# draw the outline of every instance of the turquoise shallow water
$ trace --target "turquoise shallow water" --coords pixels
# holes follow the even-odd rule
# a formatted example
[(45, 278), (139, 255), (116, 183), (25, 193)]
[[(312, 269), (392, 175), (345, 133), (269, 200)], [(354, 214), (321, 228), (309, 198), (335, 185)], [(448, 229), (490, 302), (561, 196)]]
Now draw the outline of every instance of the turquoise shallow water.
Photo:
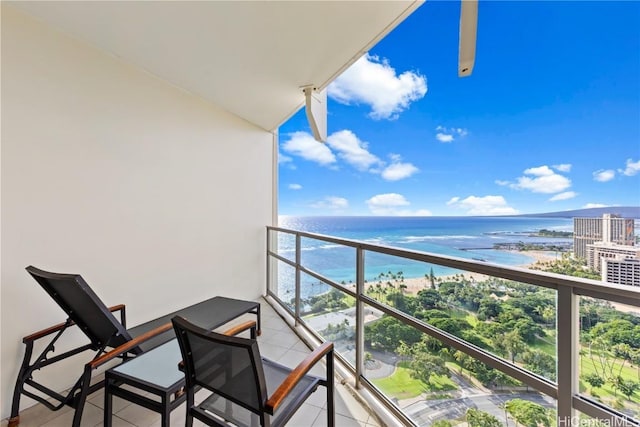
[[(571, 218), (485, 217), (281, 217), (278, 222), (281, 227), (338, 237), (386, 246), (398, 247), (442, 255), (481, 260), (486, 262), (513, 266), (531, 263), (533, 259), (525, 254), (501, 251), (492, 249), (495, 243), (571, 243), (571, 238), (532, 237), (531, 234), (543, 229), (559, 231), (572, 231), (573, 223)], [(355, 281), (355, 250), (312, 239), (302, 238), (302, 263), (307, 267), (337, 282), (349, 283)], [(433, 269), (435, 276), (453, 274), (459, 271), (443, 267), (367, 252), (365, 256), (365, 279), (372, 282), (380, 273), (393, 272), (402, 272), (405, 278), (423, 277)], [(293, 294), (294, 270), (280, 263), (278, 292), (283, 296)], [(319, 293), (329, 289), (312, 277), (303, 275), (301, 279), (302, 285), (302, 296)], [(279, 241), (279, 253), (291, 259), (295, 256), (295, 240), (281, 234)]]

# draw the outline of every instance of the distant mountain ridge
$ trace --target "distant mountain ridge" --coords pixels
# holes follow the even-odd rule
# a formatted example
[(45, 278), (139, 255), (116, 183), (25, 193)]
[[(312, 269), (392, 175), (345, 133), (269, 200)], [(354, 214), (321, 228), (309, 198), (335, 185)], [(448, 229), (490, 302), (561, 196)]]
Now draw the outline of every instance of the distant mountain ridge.
[(535, 217), (565, 218), (582, 217), (602, 217), (603, 214), (615, 214), (625, 218), (629, 218), (640, 219), (640, 206), (614, 206), (612, 207), (602, 207), (583, 209), (564, 211), (545, 213), (520, 215), (522, 216)]

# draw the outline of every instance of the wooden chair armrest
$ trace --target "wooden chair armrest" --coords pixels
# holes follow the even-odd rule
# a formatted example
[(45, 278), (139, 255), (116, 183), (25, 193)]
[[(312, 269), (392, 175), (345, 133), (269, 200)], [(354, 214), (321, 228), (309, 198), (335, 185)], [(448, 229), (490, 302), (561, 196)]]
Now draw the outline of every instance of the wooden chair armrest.
[[(59, 331), (65, 327), (69, 327), (75, 325), (75, 322), (71, 321), (67, 322), (63, 322), (44, 329), (31, 334), (23, 338), (23, 343), (25, 343), (39, 339), (51, 334)], [(113, 306), (108, 309), (112, 312), (117, 311), (122, 311), (121, 318), (124, 314), (125, 304), (119, 304), (119, 305)]]
[[(317, 348), (302, 361), (298, 365), (285, 379), (272, 395), (266, 402), (266, 410), (269, 414), (273, 415), (274, 412), (284, 399), (311, 368), (326, 355), (333, 356), (333, 349), (334, 347), (332, 342), (326, 342)], [(333, 375), (333, 373), (327, 373), (327, 375)]]
[(169, 322), (143, 334), (117, 347), (97, 358), (87, 364), (92, 370), (115, 358), (124, 354), (128, 351), (145, 341), (168, 330), (172, 329), (172, 323)]
[(250, 320), (235, 326), (225, 331), (223, 334), (229, 336), (234, 336), (247, 330), (253, 329), (252, 334), (252, 338), (255, 338), (256, 320)]
[(120, 311), (120, 317), (121, 323), (125, 329), (126, 327), (126, 314), (125, 305), (123, 304), (119, 304), (114, 306), (109, 307), (110, 312)]
[(113, 312), (116, 311), (120, 311), (125, 310), (125, 305), (123, 304), (119, 304), (114, 306), (109, 307), (109, 311)]
[(24, 337), (22, 342), (25, 343), (36, 340), (51, 334), (59, 331), (66, 327), (73, 325), (75, 323), (71, 322), (71, 323), (64, 322), (52, 326), (48, 328), (39, 331)]

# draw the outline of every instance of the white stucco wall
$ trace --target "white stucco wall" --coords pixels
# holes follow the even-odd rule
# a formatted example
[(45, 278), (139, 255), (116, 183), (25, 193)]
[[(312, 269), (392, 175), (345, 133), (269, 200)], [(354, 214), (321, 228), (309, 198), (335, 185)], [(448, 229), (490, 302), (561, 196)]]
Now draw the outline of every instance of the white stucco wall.
[[(265, 290), (265, 228), (272, 219), (273, 135), (111, 56), (71, 38), (2, 5), (1, 184), (1, 387), (2, 419), (9, 415), (12, 391), (23, 352), (22, 336), (64, 320), (64, 314), (24, 270), (30, 264), (46, 270), (81, 274), (108, 306), (124, 302), (130, 326), (213, 295), (254, 299)], [(50, 378), (58, 389), (71, 385), (80, 374), (80, 364), (73, 369), (67, 365)], [(23, 408), (33, 401), (23, 398)]]

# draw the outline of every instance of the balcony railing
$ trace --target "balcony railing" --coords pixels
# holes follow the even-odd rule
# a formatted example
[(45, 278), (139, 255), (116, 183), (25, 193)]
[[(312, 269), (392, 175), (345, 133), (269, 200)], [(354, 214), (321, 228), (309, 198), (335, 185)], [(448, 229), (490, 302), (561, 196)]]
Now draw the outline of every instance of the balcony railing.
[[(623, 329), (640, 341), (640, 318), (632, 312), (640, 306), (640, 292), (635, 288), (546, 272), (408, 250), (276, 227), (267, 227), (267, 292), (301, 325), (321, 340), (330, 339), (336, 343), (337, 355), (350, 371), (358, 388), (365, 387), (407, 424), (426, 426), (443, 419), (463, 419), (467, 408), (472, 407), (492, 414), (506, 425), (515, 424), (526, 410), (517, 410), (515, 402), (535, 402), (529, 407), (546, 408), (552, 426), (639, 426), (640, 400), (634, 394), (640, 391), (640, 350), (634, 341), (614, 349), (602, 347), (603, 327), (590, 327), (599, 320), (596, 308), (601, 307), (609, 313), (623, 309), (628, 313), (621, 314)], [(408, 280), (401, 269), (424, 271), (424, 277)], [(588, 377), (601, 377), (603, 382), (585, 382)], [(447, 274), (433, 275), (434, 268)]]

